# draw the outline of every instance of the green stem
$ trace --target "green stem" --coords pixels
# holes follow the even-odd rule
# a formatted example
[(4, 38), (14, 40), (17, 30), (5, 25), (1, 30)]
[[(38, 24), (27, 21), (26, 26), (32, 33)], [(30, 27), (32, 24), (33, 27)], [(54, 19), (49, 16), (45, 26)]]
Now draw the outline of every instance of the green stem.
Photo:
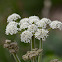
[(31, 45), (31, 52), (32, 50), (33, 49), (35, 48), (35, 40), (34, 36), (32, 36)]
[[(33, 49), (35, 48), (35, 37), (33, 35), (31, 41), (31, 52), (32, 50)], [(31, 61), (31, 62), (35, 62), (35, 61), (34, 57)]]
[(14, 57), (14, 58), (16, 61), (17, 62), (21, 62), (16, 53), (12, 53)]
[(35, 62), (35, 59), (33, 57), (32, 62)]
[[(40, 55), (38, 57), (38, 62), (42, 62), (42, 53), (40, 53)], [(40, 39), (39, 45), (39, 49), (43, 48), (42, 47), (42, 39)]]

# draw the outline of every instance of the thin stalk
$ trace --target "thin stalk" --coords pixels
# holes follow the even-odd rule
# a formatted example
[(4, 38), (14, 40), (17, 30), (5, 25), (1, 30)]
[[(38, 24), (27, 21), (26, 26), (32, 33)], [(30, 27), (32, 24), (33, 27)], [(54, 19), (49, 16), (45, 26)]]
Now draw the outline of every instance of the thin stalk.
[(14, 58), (16, 61), (17, 62), (21, 62), (16, 53), (13, 53)]
[(31, 41), (31, 52), (32, 50), (33, 49), (35, 48), (35, 39), (33, 35)]
[[(35, 37), (33, 35), (31, 41), (31, 52), (32, 50), (33, 49), (35, 48)], [(34, 57), (31, 61), (31, 62), (35, 62), (35, 61)]]
[[(40, 53), (40, 55), (38, 57), (38, 62), (42, 62), (42, 53)], [(43, 48), (42, 47), (42, 39), (40, 39), (39, 45), (39, 49)]]
[(37, 62), (37, 58), (39, 57), (35, 57), (35, 62)]
[(35, 62), (35, 59), (33, 57), (32, 62)]

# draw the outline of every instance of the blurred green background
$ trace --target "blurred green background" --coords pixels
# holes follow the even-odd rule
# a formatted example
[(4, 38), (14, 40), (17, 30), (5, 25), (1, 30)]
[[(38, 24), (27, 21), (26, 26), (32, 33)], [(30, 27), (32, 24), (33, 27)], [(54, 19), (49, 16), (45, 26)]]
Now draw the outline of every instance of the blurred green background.
[[(25, 44), (20, 42), (20, 38), (19, 35), (10, 36), (6, 36), (5, 34), (5, 30), (7, 23), (7, 18), (10, 14), (15, 13), (19, 14), (22, 18), (27, 17), (34, 15), (41, 17), (40, 18), (44, 17), (42, 13), (42, 11), (44, 7), (44, 0), (0, 0), (0, 62), (15, 62), (15, 61), (13, 57), (9, 52), (7, 49), (3, 48), (3, 45), (6, 39), (9, 39), (17, 41), (19, 46), (19, 52), (17, 53), (21, 61), (24, 62), (22, 59), (22, 55), (26, 53), (26, 51), (30, 50), (30, 47), (27, 47), (31, 45), (29, 44)], [(44, 47), (43, 54), (43, 62), (48, 62), (52, 59), (57, 59), (62, 60), (62, 31), (58, 30), (53, 30), (51, 31), (50, 31), (49, 35), (45, 42), (43, 42), (43, 49)], [(60, 20), (62, 23), (62, 0), (51, 0), (52, 6), (50, 7), (48, 19), (49, 18), (52, 20)], [(38, 45), (38, 41), (36, 39), (36, 44), (38, 47), (37, 43)]]

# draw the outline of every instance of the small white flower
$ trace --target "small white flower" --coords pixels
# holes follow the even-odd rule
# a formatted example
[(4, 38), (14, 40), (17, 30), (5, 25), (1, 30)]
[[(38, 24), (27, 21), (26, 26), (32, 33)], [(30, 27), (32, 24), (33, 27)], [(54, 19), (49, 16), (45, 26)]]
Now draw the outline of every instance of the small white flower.
[(20, 20), (19, 24), (22, 24), (26, 22), (29, 22), (29, 18), (24, 18)]
[(24, 22), (26, 23), (21, 24), (19, 30), (21, 31), (23, 29), (28, 28), (29, 24), (30, 23)]
[(11, 15), (7, 18), (7, 22), (15, 21), (16, 20), (22, 17), (19, 17), (21, 16), (15, 13)]
[(30, 16), (29, 19), (39, 19), (39, 17), (37, 16)]
[(45, 22), (46, 24), (50, 24), (51, 22), (51, 20), (46, 18), (42, 18), (41, 20)]
[(37, 26), (42, 28), (46, 28), (46, 23), (43, 21), (41, 20), (36, 23)]
[(28, 43), (30, 43), (31, 39), (33, 35), (32, 33), (28, 31), (24, 31), (24, 33), (23, 31), (21, 35), (20, 33), (21, 37), (21, 42)]
[(35, 23), (34, 24), (39, 21), (39, 17), (37, 16), (30, 16), (29, 19), (29, 23), (31, 24)]
[(35, 33), (35, 31), (36, 31), (38, 27), (34, 24), (30, 25), (29, 25), (27, 30), (33, 33)]
[(36, 33), (35, 34), (35, 39), (36, 37), (39, 41), (42, 37), (42, 40), (46, 40), (44, 39), (47, 38), (48, 35), (47, 35), (49, 31), (44, 29), (38, 29)]
[(5, 30), (6, 35), (12, 34), (10, 35), (12, 35), (17, 33), (18, 31), (17, 25), (18, 23), (13, 21), (9, 23), (6, 27), (6, 32)]
[(59, 21), (52, 21), (50, 25), (50, 27), (53, 29), (57, 29), (58, 27), (61, 31), (62, 27), (62, 23)]
[(38, 19), (29, 19), (29, 23), (31, 24), (35, 24), (40, 20)]

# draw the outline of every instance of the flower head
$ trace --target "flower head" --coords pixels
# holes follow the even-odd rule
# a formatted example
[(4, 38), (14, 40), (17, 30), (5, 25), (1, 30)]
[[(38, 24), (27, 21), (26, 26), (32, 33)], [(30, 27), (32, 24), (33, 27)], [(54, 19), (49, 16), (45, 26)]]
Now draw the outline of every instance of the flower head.
[(30, 24), (34, 24), (39, 21), (39, 17), (37, 16), (30, 16), (29, 18), (29, 22)]
[(57, 29), (57, 28), (61, 30), (62, 28), (62, 23), (59, 21), (52, 21), (50, 25), (51, 28), (53, 29)]
[(30, 23), (24, 22), (26, 23), (21, 24), (19, 30), (21, 31), (23, 29), (28, 28), (29, 24)]
[(26, 22), (29, 22), (29, 18), (24, 18), (22, 19), (21, 19), (19, 24), (22, 24)]
[(21, 42), (28, 43), (30, 43), (30, 41), (33, 35), (32, 33), (28, 31), (24, 31), (23, 33), (22, 31), (21, 38)]
[(37, 26), (42, 28), (46, 28), (46, 24), (47, 25), (44, 21), (41, 20), (36, 23)]
[(21, 16), (15, 13), (11, 15), (7, 18), (7, 22), (15, 21), (16, 20), (22, 17), (19, 17)]
[(5, 30), (6, 35), (12, 34), (10, 35), (12, 35), (17, 33), (18, 31), (17, 25), (18, 23), (13, 21), (9, 23), (6, 27), (6, 32)]
[(38, 29), (36, 33), (35, 34), (35, 39), (36, 37), (39, 41), (42, 37), (42, 40), (46, 40), (44, 39), (49, 35), (47, 35), (49, 31), (44, 29)]
[(29, 19), (39, 19), (39, 17), (37, 16), (30, 16)]
[(29, 19), (29, 23), (31, 24), (35, 24), (40, 20), (38, 19)]
[(38, 27), (34, 24), (30, 25), (29, 25), (27, 30), (33, 33), (36, 32), (36, 31)]
[(41, 20), (45, 22), (46, 24), (50, 24), (51, 22), (51, 20), (46, 18), (42, 18)]

